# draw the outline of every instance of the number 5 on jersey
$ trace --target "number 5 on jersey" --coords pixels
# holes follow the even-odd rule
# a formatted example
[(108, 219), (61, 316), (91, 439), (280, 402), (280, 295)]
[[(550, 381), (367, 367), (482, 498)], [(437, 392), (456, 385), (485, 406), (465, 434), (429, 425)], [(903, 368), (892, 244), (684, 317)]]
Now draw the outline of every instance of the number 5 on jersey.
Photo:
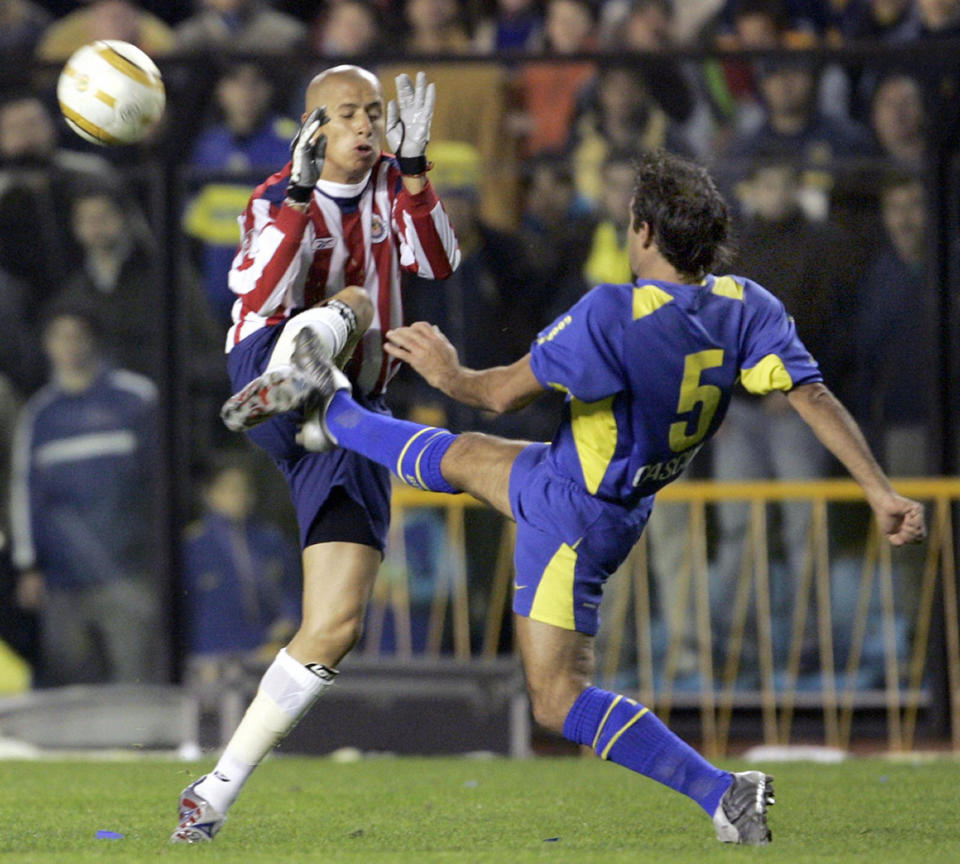
[(695, 433), (688, 435), (688, 428), (692, 417), (678, 420), (669, 426), (669, 445), (672, 451), (681, 452), (698, 444), (706, 435), (721, 398), (721, 390), (718, 386), (701, 383), (701, 376), (704, 370), (718, 367), (723, 364), (723, 349), (710, 349), (686, 355), (677, 409), (678, 415), (690, 415), (700, 407)]

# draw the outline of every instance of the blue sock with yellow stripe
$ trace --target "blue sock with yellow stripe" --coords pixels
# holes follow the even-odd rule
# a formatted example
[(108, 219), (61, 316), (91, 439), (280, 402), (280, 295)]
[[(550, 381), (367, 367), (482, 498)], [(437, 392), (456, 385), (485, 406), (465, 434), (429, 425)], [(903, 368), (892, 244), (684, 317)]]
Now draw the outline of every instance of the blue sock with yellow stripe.
[(404, 482), (416, 488), (439, 492), (454, 493), (461, 491), (448, 483), (441, 473), (441, 462), (444, 455), (457, 436), (447, 430), (418, 424), (368, 410), (357, 404), (345, 389), (334, 395), (327, 409), (325, 420), (327, 427), (339, 445), (358, 453), (388, 468)]
[(563, 735), (576, 743), (590, 745), (598, 755), (653, 779), (692, 798), (712, 817), (724, 793), (732, 782), (732, 775), (713, 766), (671, 731), (648, 709), (631, 699), (594, 687), (588, 687), (578, 698), (565, 719)]

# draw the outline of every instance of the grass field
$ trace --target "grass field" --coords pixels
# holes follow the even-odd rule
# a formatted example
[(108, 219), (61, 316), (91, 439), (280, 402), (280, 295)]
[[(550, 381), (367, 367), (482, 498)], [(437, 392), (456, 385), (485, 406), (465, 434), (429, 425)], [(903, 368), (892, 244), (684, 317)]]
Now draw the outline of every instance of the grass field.
[[(730, 861), (930, 864), (960, 861), (960, 833), (957, 828), (960, 763), (948, 759), (913, 764), (869, 759), (825, 766), (794, 762), (764, 766), (776, 777), (777, 804), (770, 813), (775, 844), (760, 848), (722, 846), (714, 838), (711, 824), (695, 804), (657, 784), (598, 760), (560, 757), (520, 761), (496, 760), (384, 758), (345, 764), (325, 759), (273, 758), (260, 769), (231, 813), (230, 821), (212, 846), (169, 846), (178, 791), (198, 774), (198, 766), (170, 761), (96, 762), (0, 762), (0, 861), (69, 864), (88, 862), (236, 862), (240, 864), (294, 864), (298, 862), (576, 862), (679, 862)], [(96, 839), (98, 829), (123, 833), (123, 839)]]

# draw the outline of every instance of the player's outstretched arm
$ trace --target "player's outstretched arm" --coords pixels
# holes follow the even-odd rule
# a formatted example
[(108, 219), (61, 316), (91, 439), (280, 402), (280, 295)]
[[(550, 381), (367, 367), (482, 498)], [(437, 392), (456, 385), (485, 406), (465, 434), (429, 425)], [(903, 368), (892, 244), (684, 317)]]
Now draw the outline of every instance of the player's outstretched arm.
[(384, 350), (389, 354), (411, 365), (427, 382), (455, 400), (476, 408), (501, 413), (520, 409), (547, 391), (532, 373), (529, 354), (512, 364), (481, 370), (472, 370), (461, 365), (455, 348), (437, 327), (424, 321), (387, 331)]
[(836, 456), (862, 488), (883, 532), (892, 544), (898, 546), (922, 541), (926, 534), (923, 506), (919, 503), (899, 495), (891, 487), (888, 479), (876, 460), (854, 419), (826, 386), (820, 383), (800, 385), (788, 393), (789, 402), (814, 432), (820, 441)]

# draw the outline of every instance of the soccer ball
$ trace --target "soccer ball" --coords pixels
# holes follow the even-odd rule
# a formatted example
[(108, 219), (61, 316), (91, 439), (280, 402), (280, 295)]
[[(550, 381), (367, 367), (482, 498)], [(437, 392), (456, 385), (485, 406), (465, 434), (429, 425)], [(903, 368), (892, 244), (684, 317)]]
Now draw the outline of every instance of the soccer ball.
[(148, 55), (132, 44), (118, 40), (101, 40), (82, 46), (70, 57), (58, 78), (57, 93), (60, 108), (66, 122), (74, 132), (86, 140), (99, 145), (121, 145), (134, 143), (144, 137), (159, 120), (165, 105), (165, 91), (160, 72)]

